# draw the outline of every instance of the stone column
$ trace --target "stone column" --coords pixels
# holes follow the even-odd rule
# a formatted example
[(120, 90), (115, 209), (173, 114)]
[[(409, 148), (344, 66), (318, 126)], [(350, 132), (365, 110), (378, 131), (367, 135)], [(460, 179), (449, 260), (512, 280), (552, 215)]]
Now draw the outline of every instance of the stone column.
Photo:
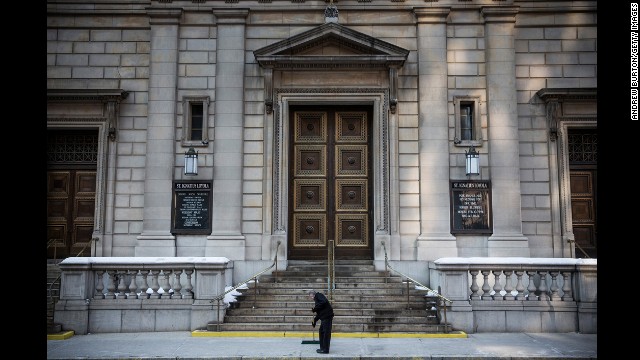
[(215, 87), (215, 126), (214, 149), (214, 179), (212, 217), (212, 233), (208, 237), (209, 241), (207, 245), (206, 256), (226, 256), (234, 260), (244, 260), (244, 235), (242, 235), (242, 193), (243, 171), (243, 133), (244, 111), (245, 25), (248, 9), (214, 9), (213, 12), (217, 20), (217, 49)]
[(488, 124), (488, 138), (489, 164), (492, 187), (493, 233), (488, 240), (488, 256), (517, 256), (530, 257), (528, 240), (522, 233), (518, 121), (516, 89), (514, 30), (517, 7), (486, 7), (481, 10), (485, 21), (485, 40)]
[(144, 193), (143, 229), (142, 234), (137, 237), (138, 241), (135, 248), (135, 256), (176, 256), (175, 236), (171, 234), (172, 181), (173, 177), (175, 152), (175, 124), (179, 20), (183, 10), (175, 8), (148, 8), (151, 27), (147, 132)]
[(448, 117), (447, 96), (447, 38), (446, 19), (450, 11), (450, 8), (416, 8), (418, 45), (419, 121), (420, 225), (420, 234), (417, 239), (417, 260), (433, 260), (442, 257), (457, 257), (456, 238), (450, 234), (449, 175)]

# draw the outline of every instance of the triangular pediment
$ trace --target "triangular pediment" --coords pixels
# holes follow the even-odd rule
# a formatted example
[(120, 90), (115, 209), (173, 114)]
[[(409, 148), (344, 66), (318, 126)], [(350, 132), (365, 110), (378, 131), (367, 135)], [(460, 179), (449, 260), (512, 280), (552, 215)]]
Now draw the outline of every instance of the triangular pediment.
[(401, 67), (409, 54), (408, 50), (343, 26), (337, 23), (330, 22), (254, 51), (254, 55), (259, 64), (263, 67), (278, 69), (285, 68), (297, 68), (301, 67), (308, 68), (324, 68), (328, 66), (343, 67)]

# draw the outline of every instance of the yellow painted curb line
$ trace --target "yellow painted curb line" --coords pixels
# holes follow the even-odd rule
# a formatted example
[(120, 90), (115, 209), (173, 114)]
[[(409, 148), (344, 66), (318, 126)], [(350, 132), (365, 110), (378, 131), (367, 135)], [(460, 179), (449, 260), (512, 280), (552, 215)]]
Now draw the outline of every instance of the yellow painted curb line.
[(218, 331), (196, 330), (192, 332), (192, 337), (282, 337), (286, 336), (284, 332), (274, 332), (252, 331)]
[[(316, 332), (290, 332), (256, 331), (218, 331), (196, 330), (191, 333), (192, 337), (312, 337)], [(332, 337), (341, 338), (468, 338), (467, 334), (462, 331), (454, 331), (449, 333), (332, 333)]]
[(453, 331), (449, 333), (379, 333), (379, 338), (466, 338), (469, 336), (462, 331)]
[(65, 340), (73, 336), (74, 335), (74, 331), (64, 331), (62, 332), (61, 332), (53, 334), (47, 334), (47, 340)]

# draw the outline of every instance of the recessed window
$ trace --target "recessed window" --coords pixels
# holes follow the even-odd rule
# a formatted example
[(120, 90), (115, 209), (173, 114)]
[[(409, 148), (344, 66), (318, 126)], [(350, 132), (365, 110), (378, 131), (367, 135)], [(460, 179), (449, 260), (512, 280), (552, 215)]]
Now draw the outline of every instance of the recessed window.
[(458, 146), (480, 146), (482, 138), (479, 113), (479, 106), (480, 102), (479, 97), (454, 97), (455, 113), (455, 136), (454, 143)]
[(209, 96), (203, 97), (184, 97), (183, 102), (183, 134), (182, 138), (183, 146), (206, 146), (208, 139), (207, 131), (208, 127), (208, 114)]

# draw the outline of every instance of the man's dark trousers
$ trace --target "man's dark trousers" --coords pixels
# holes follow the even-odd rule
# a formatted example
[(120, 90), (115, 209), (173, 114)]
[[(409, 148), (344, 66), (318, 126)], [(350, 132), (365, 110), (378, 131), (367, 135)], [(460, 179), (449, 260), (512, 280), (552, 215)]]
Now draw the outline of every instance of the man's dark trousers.
[(332, 323), (332, 319), (322, 319), (319, 330), (319, 336), (320, 348), (322, 351), (329, 352), (331, 336)]

